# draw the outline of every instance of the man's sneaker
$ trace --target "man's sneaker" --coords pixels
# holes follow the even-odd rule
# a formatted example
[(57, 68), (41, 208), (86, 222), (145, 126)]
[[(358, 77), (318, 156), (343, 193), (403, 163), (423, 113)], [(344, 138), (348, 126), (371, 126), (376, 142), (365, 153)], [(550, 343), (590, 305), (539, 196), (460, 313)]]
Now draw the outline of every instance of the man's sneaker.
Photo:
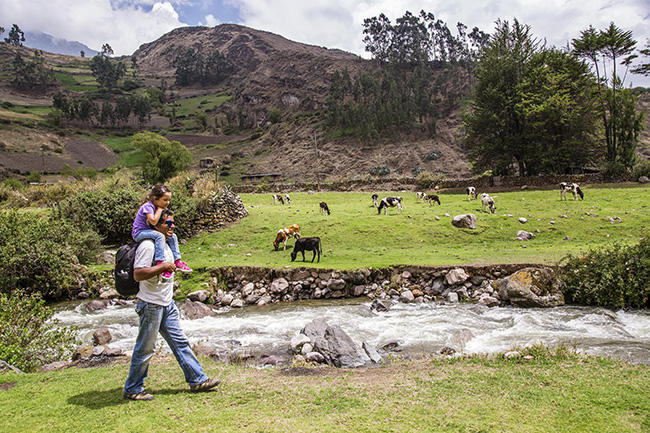
[(176, 270), (181, 272), (184, 273), (190, 273), (194, 270), (190, 268), (189, 268), (187, 264), (179, 259), (175, 261)]
[(191, 386), (190, 389), (191, 392), (200, 392), (207, 391), (215, 387), (220, 384), (221, 381), (218, 379), (210, 379), (208, 378), (203, 382), (197, 385)]
[[(168, 280), (172, 278), (173, 276), (171, 272), (167, 271), (163, 271), (160, 275), (163, 280)], [(158, 261), (157, 260), (156, 265), (158, 265), (165, 262), (162, 261)]]
[(154, 396), (143, 390), (139, 393), (135, 394), (130, 394), (124, 393), (124, 399), (130, 400), (141, 401), (149, 401), (154, 399)]

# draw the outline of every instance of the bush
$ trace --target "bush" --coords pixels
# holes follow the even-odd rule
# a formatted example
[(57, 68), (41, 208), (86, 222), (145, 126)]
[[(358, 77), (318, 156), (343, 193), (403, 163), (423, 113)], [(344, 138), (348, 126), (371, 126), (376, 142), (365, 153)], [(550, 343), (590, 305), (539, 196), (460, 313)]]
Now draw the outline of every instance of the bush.
[(76, 332), (74, 328), (57, 326), (58, 320), (50, 320), (52, 313), (38, 294), (28, 295), (20, 291), (16, 291), (10, 297), (5, 294), (0, 293), (0, 359), (22, 370), (27, 372), (36, 370), (39, 366), (68, 358), (75, 345), (76, 339)]
[(596, 251), (591, 251), (583, 257), (566, 256), (557, 275), (567, 301), (585, 305), (589, 305), (620, 308), (628, 307), (635, 308), (650, 308), (650, 239), (644, 239), (638, 245), (623, 247), (616, 245), (612, 247)]
[(82, 229), (97, 232), (106, 242), (127, 242), (131, 237), (132, 226), (135, 215), (146, 193), (141, 190), (136, 190), (131, 187), (111, 190), (106, 189), (83, 192), (69, 199), (61, 205), (61, 216)]
[(637, 164), (634, 167), (632, 171), (632, 180), (637, 181), (641, 176), (645, 176), (650, 178), (650, 160), (639, 160)]
[(386, 176), (390, 174), (390, 169), (385, 166), (376, 166), (371, 169), (370, 169), (369, 173), (373, 176), (376, 176), (381, 177)]
[(432, 150), (426, 154), (423, 158), (424, 161), (429, 161), (436, 160), (443, 155), (442, 154), (442, 153), (436, 150)]
[[(70, 294), (70, 290), (80, 285), (82, 268), (79, 264), (76, 254), (81, 248), (91, 248), (93, 233), (84, 233), (66, 222), (22, 212), (10, 211), (12, 212), (0, 212), (0, 264), (0, 293), (11, 293), (16, 290), (24, 290), (27, 294), (40, 292), (45, 299), (57, 299)], [(92, 255), (95, 251), (90, 251), (87, 255)], [(99, 239), (95, 237), (95, 245)]]
[(603, 172), (604, 176), (608, 179), (618, 179), (622, 177), (627, 173), (627, 169), (623, 163), (616, 161), (618, 162), (610, 162), (604, 167)]

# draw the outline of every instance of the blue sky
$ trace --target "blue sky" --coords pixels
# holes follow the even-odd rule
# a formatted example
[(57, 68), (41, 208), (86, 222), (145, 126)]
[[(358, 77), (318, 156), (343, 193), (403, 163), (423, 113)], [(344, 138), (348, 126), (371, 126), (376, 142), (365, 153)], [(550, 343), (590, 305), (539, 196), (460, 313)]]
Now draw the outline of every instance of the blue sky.
[[(201, 25), (212, 26), (224, 23), (235, 23), (278, 34), (294, 41), (344, 50), (366, 57), (363, 42), (363, 20), (384, 13), (393, 21), (408, 11), (417, 14), (423, 9), (446, 22), (453, 31), (458, 21), (472, 28), (476, 26), (488, 33), (492, 32), (497, 19), (511, 21), (516, 17), (521, 23), (530, 25), (534, 36), (550, 45), (564, 46), (591, 25), (598, 29), (604, 29), (613, 21), (620, 29), (632, 31), (638, 47), (643, 47), (650, 38), (650, 0), (497, 0), (344, 0), (0, 0), (0, 25), (7, 30), (16, 22), (24, 31), (44, 32), (56, 37), (80, 42), (98, 51), (104, 43), (109, 43), (117, 56), (132, 54), (141, 44), (153, 41), (176, 27)], [(650, 86), (650, 79), (632, 76), (632, 84)]]

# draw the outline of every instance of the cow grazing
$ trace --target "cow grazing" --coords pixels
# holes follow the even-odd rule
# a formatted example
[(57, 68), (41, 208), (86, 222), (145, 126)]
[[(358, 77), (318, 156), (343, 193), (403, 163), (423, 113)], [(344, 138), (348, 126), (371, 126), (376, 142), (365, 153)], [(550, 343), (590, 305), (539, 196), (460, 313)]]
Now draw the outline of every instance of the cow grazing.
[(322, 251), (321, 246), (321, 241), (319, 237), (311, 237), (307, 238), (303, 238), (296, 240), (293, 251), (290, 253), (292, 263), (296, 257), (298, 252), (301, 252), (303, 257), (303, 263), (305, 260), (305, 251), (313, 251), (312, 264), (317, 254), (318, 254), (318, 258), (317, 262), (319, 262)]
[(373, 203), (376, 208), (378, 207), (378, 194), (374, 193), (373, 192), (372, 197)]
[(387, 215), (387, 211), (388, 207), (397, 207), (397, 214), (403, 213), (402, 202), (402, 197), (397, 196), (395, 197), (387, 197), (382, 199), (378, 207), (378, 214), (380, 214), (382, 209), (384, 209), (384, 214)]
[(566, 191), (572, 192), (575, 201), (576, 200), (579, 195), (584, 201), (584, 194), (577, 183), (573, 183), (561, 182), (560, 185), (560, 200), (564, 199), (567, 200), (566, 195)]
[(284, 204), (284, 200), (282, 196), (283, 195), (275, 194), (273, 196), (274, 204), (276, 204), (279, 202), (280, 204)]
[(427, 195), (426, 193), (422, 192), (416, 192), (416, 202), (421, 202), (426, 199)]
[(301, 238), (300, 231), (300, 227), (298, 224), (294, 224), (294, 225), (280, 229), (277, 233), (276, 238), (273, 244), (276, 251), (278, 250), (279, 244), (281, 241), (284, 244), (283, 251), (286, 251), (286, 244), (289, 238), (294, 238), (297, 240)]
[(466, 190), (468, 197), (468, 201), (470, 201), (473, 199), (477, 199), (477, 193), (475, 187), (471, 186), (467, 186)]
[(438, 195), (432, 194), (427, 194), (425, 198), (425, 200), (429, 203), (430, 207), (435, 202), (439, 205), (441, 204)]
[(286, 203), (287, 204), (291, 204), (291, 200), (289, 194), (284, 194), (284, 199)]
[(320, 213), (322, 214), (327, 213), (327, 215), (329, 215), (331, 214), (330, 209), (329, 209), (327, 204), (323, 201), (319, 203)]
[(487, 208), (488, 210), (489, 208), (490, 213), (494, 214), (495, 212), (496, 207), (495, 206), (494, 199), (486, 193), (482, 193), (481, 196), (482, 212), (485, 212)]

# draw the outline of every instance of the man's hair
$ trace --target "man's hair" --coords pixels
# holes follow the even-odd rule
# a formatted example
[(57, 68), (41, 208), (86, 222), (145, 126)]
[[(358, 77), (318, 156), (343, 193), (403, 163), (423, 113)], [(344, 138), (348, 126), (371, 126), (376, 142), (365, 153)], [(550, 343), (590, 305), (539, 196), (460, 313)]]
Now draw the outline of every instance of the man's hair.
[(168, 216), (173, 216), (173, 211), (169, 209), (164, 209), (162, 212), (160, 217), (156, 225), (157, 226), (161, 224)]

